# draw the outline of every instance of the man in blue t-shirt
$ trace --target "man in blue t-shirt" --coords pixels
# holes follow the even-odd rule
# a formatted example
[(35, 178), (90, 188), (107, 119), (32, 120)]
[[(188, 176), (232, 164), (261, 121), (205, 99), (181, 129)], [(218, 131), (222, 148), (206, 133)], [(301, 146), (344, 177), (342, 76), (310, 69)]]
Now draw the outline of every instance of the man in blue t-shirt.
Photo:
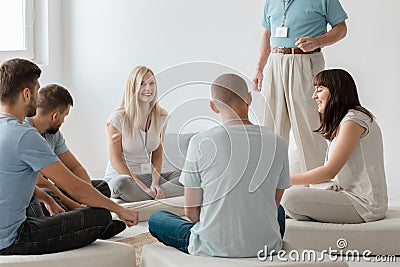
[[(55, 154), (57, 155), (59, 159), (71, 172), (84, 181), (90, 183), (105, 196), (110, 197), (111, 193), (109, 186), (104, 180), (91, 180), (86, 170), (73, 154), (68, 148), (62, 133), (59, 130), (70, 110), (73, 105), (73, 100), (71, 95), (68, 90), (61, 86), (56, 84), (50, 84), (40, 88), (38, 95), (37, 107), (35, 116), (25, 118), (25, 122), (36, 128), (39, 132), (46, 140)], [(39, 174), (37, 185), (43, 189), (60, 202), (65, 210), (72, 210), (81, 206), (81, 204), (72, 199), (55, 185)], [(124, 228), (124, 224), (121, 224), (121, 232)], [(39, 212), (32, 210), (34, 214)], [(46, 210), (43, 211), (47, 214)]]
[[(23, 123), (25, 116), (35, 116), (39, 85), (38, 79), (41, 73), (39, 67), (30, 61), (22, 59), (12, 59), (4, 62), (0, 65), (0, 206), (0, 255), (15, 254), (40, 254), (58, 252), (81, 247), (94, 241), (98, 238), (108, 237), (110, 231), (111, 219), (110, 211), (117, 213), (120, 219), (130, 226), (137, 224), (138, 214), (134, 211), (123, 208), (101, 194), (88, 183), (84, 182), (73, 174), (61, 163), (48, 144), (41, 136), (36, 129), (27, 124)], [(26, 216), (26, 210), (32, 197), (39, 172), (51, 180), (80, 202), (88, 206), (49, 217), (34, 218)]]
[[(289, 145), (290, 173), (304, 172), (322, 165), (327, 145), (325, 139), (320, 135), (314, 132), (319, 126), (319, 117), (316, 104), (312, 97), (314, 89), (312, 82), (313, 77), (325, 68), (324, 58), (321, 49), (326, 46), (333, 44), (344, 38), (347, 32), (346, 20), (347, 16), (338, 0), (266, 0), (265, 3), (262, 24), (264, 28), (254, 82), (256, 91), (263, 91), (266, 101), (264, 113), (264, 126), (276, 132), (289, 142), (289, 133), (292, 132), (294, 143)], [(264, 66), (267, 67), (265, 80), (263, 74)], [(327, 31), (328, 24), (333, 28)]]
[(282, 238), (284, 233), (285, 215), (280, 203), (284, 190), (290, 186), (289, 167), (286, 142), (270, 130), (250, 123), (248, 113), (251, 97), (245, 81), (236, 74), (223, 74), (214, 81), (211, 87), (212, 97), (210, 104), (213, 111), (221, 114), (223, 124), (195, 135), (190, 141), (184, 167), (179, 181), (185, 186), (185, 213), (190, 222), (166, 211), (158, 211), (152, 214), (149, 220), (149, 232), (164, 244), (172, 246), (192, 255), (224, 257), (254, 257), (267, 246), (266, 252), (279, 251), (282, 247)]

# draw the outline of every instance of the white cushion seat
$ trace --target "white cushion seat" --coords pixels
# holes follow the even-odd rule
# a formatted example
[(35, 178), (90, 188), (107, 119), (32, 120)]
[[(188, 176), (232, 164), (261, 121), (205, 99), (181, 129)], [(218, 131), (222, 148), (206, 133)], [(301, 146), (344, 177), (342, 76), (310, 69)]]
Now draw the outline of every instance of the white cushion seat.
[[(171, 267), (188, 267), (186, 266), (194, 267), (207, 266), (230, 267), (237, 267), (241, 266), (246, 267), (277, 266), (330, 266), (335, 267), (348, 266), (347, 263), (339, 261), (335, 262), (331, 261), (326, 257), (323, 261), (308, 262), (300, 261), (293, 261), (287, 256), (288, 261), (280, 261), (275, 255), (272, 260), (268, 259), (262, 261), (257, 258), (229, 258), (207, 257), (188, 255), (172, 247), (160, 245), (150, 244), (143, 247), (140, 267), (152, 267), (156, 266)], [(283, 250), (288, 251), (293, 249), (291, 246), (284, 242)]]
[[(348, 250), (357, 250), (361, 253), (366, 250), (370, 250), (373, 255), (400, 255), (400, 208), (389, 208), (386, 217), (381, 220), (372, 222), (357, 224), (342, 224), (324, 223), (308, 221), (298, 221), (291, 219), (286, 219), (286, 231), (284, 239), (291, 244), (296, 247), (304, 249), (313, 249), (318, 251), (327, 250), (330, 248), (338, 250), (338, 254), (344, 254)], [(339, 239), (343, 239), (347, 241), (341, 241), (341, 244), (337, 244)], [(343, 249), (343, 245), (346, 245)]]
[(0, 256), (0, 265), (3, 267), (16, 267), (20, 266), (39, 267), (107, 267), (113, 266), (124, 267), (135, 267), (135, 261), (136, 259), (134, 247), (126, 244), (108, 241), (98, 240), (87, 246), (81, 248), (63, 252), (39, 255), (6, 255)]

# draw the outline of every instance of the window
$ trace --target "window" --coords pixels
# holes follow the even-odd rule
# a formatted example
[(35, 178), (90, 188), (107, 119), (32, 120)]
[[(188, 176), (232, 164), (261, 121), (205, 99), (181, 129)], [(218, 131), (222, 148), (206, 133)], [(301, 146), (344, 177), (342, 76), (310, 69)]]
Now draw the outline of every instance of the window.
[(35, 17), (33, 0), (0, 0), (0, 60), (15, 57), (21, 57), (29, 59), (34, 59), (34, 27)]

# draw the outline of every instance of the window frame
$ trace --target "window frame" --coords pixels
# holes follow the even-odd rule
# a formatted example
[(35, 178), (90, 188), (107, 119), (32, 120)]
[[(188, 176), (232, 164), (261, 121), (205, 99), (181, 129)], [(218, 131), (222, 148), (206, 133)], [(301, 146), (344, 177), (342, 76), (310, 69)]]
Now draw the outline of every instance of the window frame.
[(35, 26), (36, 22), (35, 13), (35, 5), (34, 0), (23, 0), (24, 17), (25, 27), (24, 37), (25, 45), (25, 49), (19, 50), (0, 51), (0, 61), (7, 60), (5, 59), (20, 57), (18, 58), (23, 58), (31, 60), (35, 59)]

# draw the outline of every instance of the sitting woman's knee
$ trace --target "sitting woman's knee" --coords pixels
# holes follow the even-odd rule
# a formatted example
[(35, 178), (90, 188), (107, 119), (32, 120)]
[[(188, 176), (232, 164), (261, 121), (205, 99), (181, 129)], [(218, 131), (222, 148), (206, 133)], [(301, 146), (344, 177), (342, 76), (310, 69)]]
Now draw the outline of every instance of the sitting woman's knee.
[(108, 186), (110, 187), (111, 191), (111, 195), (112, 197), (119, 196), (119, 192), (125, 188), (128, 188), (126, 187), (130, 186), (131, 180), (130, 182), (131, 177), (127, 175), (118, 175), (114, 177), (108, 182)]
[(304, 190), (306, 190), (309, 188), (301, 187), (296, 187), (288, 189), (284, 193), (281, 202), (282, 207), (286, 210), (292, 205), (296, 203), (298, 203), (298, 201), (302, 199), (302, 195), (304, 194)]

